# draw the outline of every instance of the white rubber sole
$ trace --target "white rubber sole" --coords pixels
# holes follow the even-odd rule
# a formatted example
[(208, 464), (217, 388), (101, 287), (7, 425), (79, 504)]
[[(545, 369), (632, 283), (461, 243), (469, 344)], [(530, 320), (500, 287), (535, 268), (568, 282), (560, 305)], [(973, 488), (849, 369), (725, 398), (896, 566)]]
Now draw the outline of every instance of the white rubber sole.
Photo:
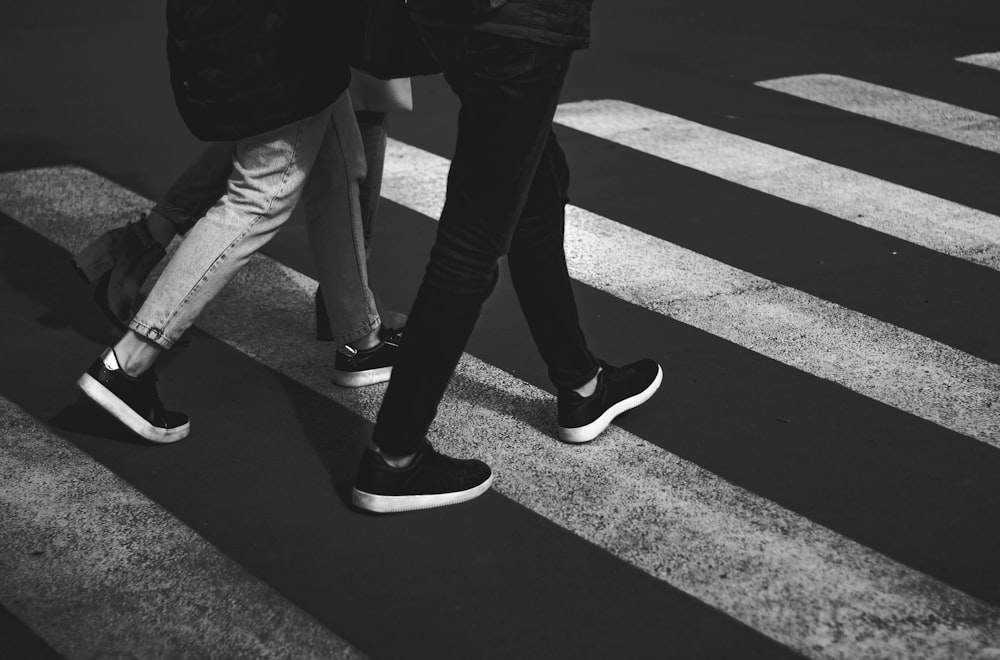
[(387, 381), (391, 378), (392, 366), (358, 372), (333, 371), (333, 382), (337, 385), (343, 387), (363, 387)]
[(613, 405), (594, 421), (584, 426), (569, 428), (559, 427), (558, 431), (559, 437), (564, 442), (576, 444), (588, 442), (594, 439), (607, 428), (617, 416), (644, 403), (656, 392), (662, 381), (662, 367), (658, 367), (658, 372), (652, 383), (642, 391)]
[(89, 374), (85, 373), (79, 378), (77, 383), (80, 388), (87, 396), (131, 430), (145, 439), (155, 443), (165, 444), (178, 441), (188, 436), (190, 432), (190, 422), (186, 423), (182, 426), (171, 429), (165, 429), (153, 425), (132, 409), (101, 383)]
[(483, 483), (463, 491), (447, 493), (426, 495), (398, 496), (388, 496), (369, 493), (353, 488), (352, 493), (352, 501), (355, 506), (368, 511), (378, 513), (392, 513), (434, 508), (466, 502), (479, 496), (489, 489), (493, 481), (493, 473)]

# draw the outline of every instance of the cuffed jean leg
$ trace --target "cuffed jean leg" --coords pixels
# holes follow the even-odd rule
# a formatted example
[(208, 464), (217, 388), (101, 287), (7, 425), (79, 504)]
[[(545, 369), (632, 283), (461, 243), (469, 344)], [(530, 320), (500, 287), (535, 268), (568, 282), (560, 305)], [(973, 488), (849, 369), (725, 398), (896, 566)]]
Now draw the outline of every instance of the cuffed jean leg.
[(374, 297), (369, 285), (364, 233), (358, 186), (367, 172), (362, 142), (349, 95), (345, 93), (334, 103), (321, 148), (305, 186), (302, 200), (308, 231), (334, 341), (340, 345), (355, 341), (378, 329), (381, 323)]
[(195, 320), (204, 307), (288, 219), (300, 196), (319, 149), (329, 121), (330, 109), (270, 132), (242, 140), (236, 143), (231, 172), (225, 192), (206, 214), (188, 233), (129, 327), (135, 332), (165, 348), (169, 348)]
[(211, 143), (174, 182), (160, 201), (151, 210), (170, 221), (176, 228), (178, 234), (184, 235), (226, 192), (231, 172), (236, 144), (231, 142)]

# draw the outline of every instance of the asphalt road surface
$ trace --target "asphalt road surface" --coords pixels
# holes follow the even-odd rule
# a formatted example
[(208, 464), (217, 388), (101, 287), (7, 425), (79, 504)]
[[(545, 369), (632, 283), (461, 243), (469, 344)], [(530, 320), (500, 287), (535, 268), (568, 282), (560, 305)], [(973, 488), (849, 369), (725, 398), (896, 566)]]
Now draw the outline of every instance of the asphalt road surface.
[[(665, 382), (655, 397), (588, 446), (565, 446), (555, 439), (554, 396), (505, 277), (489, 302), (430, 433), (444, 451), (487, 459), (498, 475), (492, 492), (468, 504), (404, 515), (372, 516), (351, 508), (348, 492), (383, 389), (343, 390), (330, 383), (331, 355), (312, 339), (313, 263), (297, 216), (210, 307), (159, 369), (161, 396), (193, 418), (191, 438), (170, 447), (141, 444), (81, 397), (74, 380), (115, 335), (69, 267), (68, 256), (98, 234), (140, 216), (200, 150), (176, 114), (168, 84), (162, 3), (37, 1), (0, 7), (0, 657), (745, 658), (1000, 658), (1000, 117), (1000, 5), (988, 0), (794, 2), (790, 0), (598, 0), (591, 47), (575, 57), (556, 121), (573, 172), (566, 245), (584, 327), (593, 350), (613, 364), (648, 355), (664, 365)], [(415, 80), (415, 111), (394, 116), (372, 271), (374, 286), (388, 306), (408, 310), (427, 260), (454, 138), (455, 102), (440, 79)]]

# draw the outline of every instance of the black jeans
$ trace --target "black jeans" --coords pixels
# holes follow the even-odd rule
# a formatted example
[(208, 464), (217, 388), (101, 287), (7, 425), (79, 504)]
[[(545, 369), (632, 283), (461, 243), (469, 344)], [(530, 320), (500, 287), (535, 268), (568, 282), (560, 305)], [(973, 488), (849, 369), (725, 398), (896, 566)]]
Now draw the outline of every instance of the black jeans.
[(561, 390), (575, 389), (590, 380), (598, 371), (598, 361), (586, 346), (570, 284), (563, 243), (569, 172), (565, 157), (552, 130), (552, 121), (572, 53), (571, 49), (476, 32), (423, 27), (424, 39), (442, 66), (445, 78), (461, 101), (456, 150), (449, 173), (447, 195), (429, 263), (406, 327), (396, 364), (378, 417), (372, 441), (389, 454), (409, 454), (419, 448), (485, 302), (497, 283), (499, 258), (507, 254), (511, 276), (521, 307), (554, 386)]

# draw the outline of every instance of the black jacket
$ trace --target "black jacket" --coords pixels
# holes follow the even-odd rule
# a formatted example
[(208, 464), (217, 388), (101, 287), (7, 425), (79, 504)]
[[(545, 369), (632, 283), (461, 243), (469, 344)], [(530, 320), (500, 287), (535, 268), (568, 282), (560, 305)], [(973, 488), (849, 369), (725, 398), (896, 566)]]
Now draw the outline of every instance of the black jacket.
[(516, 38), (523, 38), (543, 43), (582, 48), (589, 46), (590, 30), (590, 17), (593, 0), (408, 0), (408, 6), (415, 21), (423, 24), (488, 32)]
[(181, 115), (193, 135), (204, 140), (234, 140), (273, 130), (316, 113), (334, 101), (346, 89), (350, 77), (342, 32), (349, 28), (341, 10), (342, 0), (167, 0), (168, 54), (172, 88)]

